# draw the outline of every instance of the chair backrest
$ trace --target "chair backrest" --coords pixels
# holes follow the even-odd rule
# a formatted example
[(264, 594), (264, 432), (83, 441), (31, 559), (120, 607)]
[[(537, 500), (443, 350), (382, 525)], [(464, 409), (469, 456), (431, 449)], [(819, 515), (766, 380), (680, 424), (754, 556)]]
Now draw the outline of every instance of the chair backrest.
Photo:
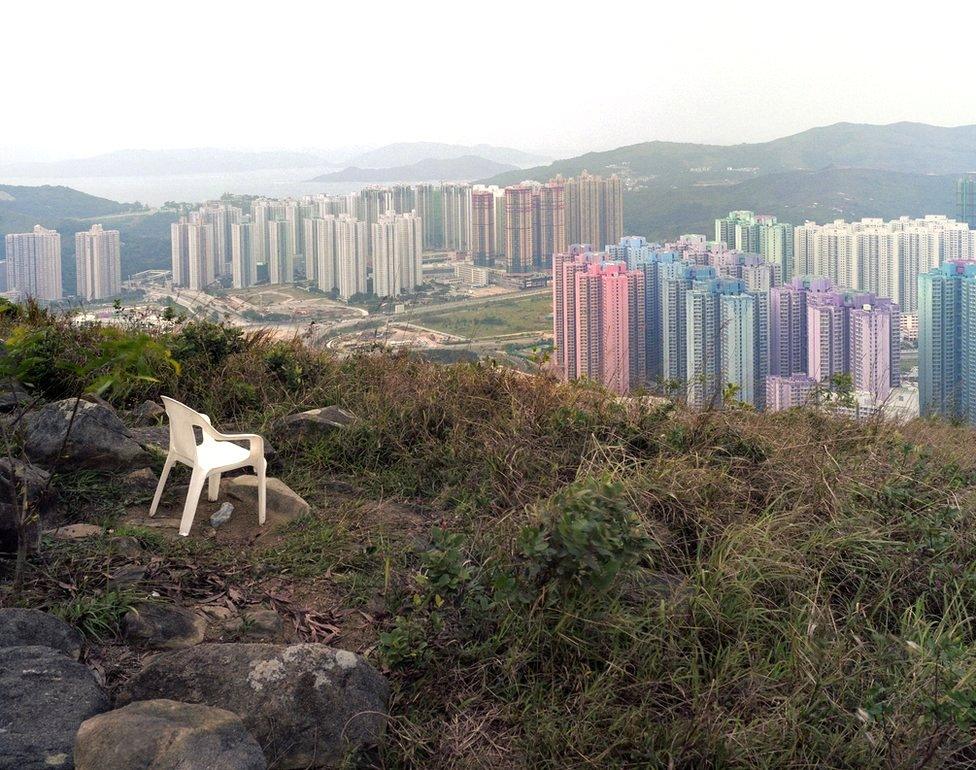
[(170, 448), (188, 459), (196, 460), (198, 443), (194, 428), (200, 428), (203, 435), (207, 435), (205, 426), (209, 427), (209, 422), (204, 415), (173, 399), (162, 395), (162, 399), (169, 421)]

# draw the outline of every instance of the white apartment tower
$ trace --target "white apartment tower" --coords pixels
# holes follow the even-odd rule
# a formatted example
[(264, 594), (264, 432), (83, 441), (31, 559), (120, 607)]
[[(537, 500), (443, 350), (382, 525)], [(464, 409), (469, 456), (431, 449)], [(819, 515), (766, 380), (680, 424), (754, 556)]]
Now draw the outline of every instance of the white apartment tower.
[(58, 232), (36, 225), (31, 233), (11, 234), (6, 235), (5, 242), (7, 269), (7, 291), (17, 291), (26, 296), (45, 301), (58, 301), (62, 296), (61, 263), (61, 240)]
[(391, 211), (380, 216), (377, 223), (372, 225), (373, 293), (380, 297), (396, 297), (403, 293), (412, 293), (422, 282), (422, 244), (423, 230), (421, 220), (415, 213), (400, 214)]
[(76, 294), (79, 298), (90, 301), (103, 299), (119, 295), (121, 287), (120, 234), (118, 230), (105, 230), (97, 223), (89, 231), (76, 233), (75, 238), (76, 272)]

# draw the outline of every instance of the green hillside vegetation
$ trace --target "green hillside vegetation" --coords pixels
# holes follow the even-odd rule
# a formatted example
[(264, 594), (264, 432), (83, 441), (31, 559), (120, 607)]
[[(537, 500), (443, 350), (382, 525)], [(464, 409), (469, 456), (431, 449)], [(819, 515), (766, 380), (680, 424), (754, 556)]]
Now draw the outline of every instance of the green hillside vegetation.
[[(62, 237), (62, 284), (68, 293), (73, 292), (75, 285), (74, 234), (90, 228), (92, 224), (99, 223), (107, 229), (119, 229), (122, 241), (122, 274), (127, 276), (142, 270), (168, 268), (171, 262), (169, 225), (177, 218), (175, 211), (163, 210), (150, 213), (138, 204), (124, 204), (91, 195), (64, 186), (22, 186), (0, 185), (0, 235), (16, 232), (28, 232), (37, 224), (58, 230)], [(0, 257), (4, 257), (4, 242), (0, 237)]]
[[(105, 395), (121, 408), (165, 392), (211, 415), (220, 428), (268, 431), (276, 416), (336, 403), (360, 416), (352, 427), (311, 439), (276, 437), (280, 476), (313, 505), (313, 512), (272, 544), (231, 547), (203, 537), (170, 543), (151, 531), (130, 531), (152, 555), (151, 586), (170, 600), (189, 602), (214, 593), (262, 597), (268, 590), (307, 604), (295, 615), (299, 638), (311, 638), (310, 619), (336, 627), (335, 644), (365, 652), (393, 681), (392, 720), (380, 752), (349, 763), (367, 767), (915, 768), (971, 765), (976, 727), (976, 465), (971, 430), (924, 420), (906, 426), (843, 420), (812, 409), (765, 415), (744, 408), (702, 413), (615, 397), (594, 386), (514, 373), (489, 362), (443, 366), (382, 350), (346, 358), (205, 323), (187, 322), (158, 337), (133, 370), (154, 380), (128, 378)], [(121, 642), (117, 625), (127, 599), (106, 585), (119, 556), (97, 538), (49, 545), (29, 562), (25, 593), (17, 596), (3, 583), (0, 600), (47, 608), (82, 625), (111, 688), (120, 685), (140, 662)], [(0, 327), (7, 353), (40, 392), (54, 398), (79, 388), (77, 364), (117, 347), (120, 332), (7, 313)], [(71, 500), (70, 516), (113, 524), (121, 512), (116, 478), (86, 474), (58, 478), (57, 488)]]
[(821, 221), (842, 216), (894, 216), (933, 213), (955, 214), (954, 183), (956, 175), (976, 169), (976, 126), (945, 128), (907, 122), (884, 126), (841, 123), (762, 143), (725, 146), (661, 142), (642, 143), (557, 161), (548, 166), (495, 176), (487, 182), (510, 185), (525, 179), (546, 180), (558, 174), (569, 177), (585, 171), (602, 174), (617, 173), (630, 181), (632, 189), (625, 193), (625, 224), (627, 231), (660, 239), (686, 232), (713, 232), (713, 220), (732, 209), (751, 208), (797, 223), (812, 217)]

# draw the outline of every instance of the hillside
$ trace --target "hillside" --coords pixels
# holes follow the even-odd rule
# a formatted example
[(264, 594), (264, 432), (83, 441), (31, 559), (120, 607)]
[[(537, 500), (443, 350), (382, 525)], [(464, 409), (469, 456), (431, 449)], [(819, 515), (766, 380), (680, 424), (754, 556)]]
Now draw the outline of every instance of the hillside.
[(315, 154), (278, 151), (250, 152), (225, 150), (214, 148), (191, 148), (171, 150), (151, 150), (133, 149), (121, 150), (91, 157), (50, 162), (21, 163), (0, 165), (0, 177), (34, 177), (38, 178), (120, 176), (167, 176), (177, 174), (225, 173), (262, 170), (329, 166), (328, 162)]
[(466, 156), (477, 156), (499, 163), (519, 167), (534, 166), (548, 161), (542, 156), (522, 151), (518, 149), (481, 144), (471, 146), (428, 142), (405, 142), (391, 144), (362, 153), (351, 159), (349, 165), (364, 168), (386, 168), (409, 165), (428, 159), (444, 160)]
[(743, 209), (774, 214), (782, 221), (801, 223), (808, 220), (822, 222), (842, 218), (850, 220), (865, 217), (893, 218), (904, 215), (921, 215), (935, 213), (955, 214), (955, 176), (924, 175), (868, 169), (827, 168), (819, 171), (799, 171), (774, 173), (734, 184), (702, 186), (659, 186), (649, 183), (641, 189), (627, 191), (624, 196), (624, 219), (629, 232), (635, 232), (657, 239), (666, 239), (682, 233), (714, 233), (714, 219), (732, 210)]
[(509, 171), (516, 168), (510, 164), (500, 163), (473, 155), (466, 155), (461, 157), (442, 159), (428, 158), (409, 165), (384, 168), (362, 168), (351, 166), (341, 171), (320, 175), (309, 181), (322, 182), (418, 182), (446, 180), (451, 181), (468, 181), (489, 175)]
[[(66, 291), (72, 292), (75, 285), (74, 234), (98, 222), (108, 229), (119, 229), (122, 241), (122, 272), (124, 277), (148, 268), (167, 268), (170, 263), (169, 226), (176, 218), (176, 213), (168, 211), (148, 212), (130, 204), (124, 204), (90, 195), (64, 186), (22, 186), (0, 185), (0, 236), (14, 232), (28, 232), (37, 224), (58, 230), (62, 237), (62, 280)], [(0, 237), (0, 259), (5, 257), (4, 239)]]
[(734, 208), (754, 208), (791, 222), (832, 211), (859, 212), (884, 216), (955, 213), (954, 176), (976, 169), (976, 126), (946, 128), (910, 123), (881, 126), (841, 123), (762, 143), (725, 146), (660, 142), (649, 142), (557, 161), (549, 165), (498, 175), (485, 181), (496, 184), (514, 184), (526, 178), (545, 180), (559, 174), (570, 177), (584, 170), (600, 174), (618, 173), (626, 179), (631, 190), (625, 196), (627, 231), (663, 238), (691, 230), (711, 232), (713, 219)]
[[(350, 767), (483, 767), (868, 768), (969, 766), (976, 727), (976, 600), (971, 589), (976, 579), (976, 469), (971, 430), (928, 421), (901, 426), (847, 421), (811, 409), (764, 415), (745, 409), (693, 414), (680, 406), (629, 403), (586, 384), (567, 385), (486, 363), (437, 366), (410, 355), (378, 351), (349, 358), (208, 324), (186, 323), (146, 339), (8, 310), (0, 318), (6, 365), (48, 400), (80, 392), (111, 372), (113, 386), (104, 392), (133, 433), (166, 444), (166, 431), (144, 421), (143, 399), (169, 394), (208, 413), (220, 430), (258, 430), (275, 444), (271, 473), (310, 503), (307, 514), (260, 528), (238, 498), (230, 522), (215, 530), (207, 520), (218, 504), (205, 502), (188, 539), (175, 537), (186, 475), (169, 486), (160, 518), (144, 517), (155, 480), (136, 488), (123, 473), (63, 467), (52, 484), (61, 501), (45, 521), (96, 524), (84, 539), (48, 540), (26, 562), (23, 591), (0, 581), (0, 605), (41, 607), (85, 632), (84, 663), (101, 672), (110, 695), (124, 693), (177, 653), (161, 652), (130, 630), (129, 608), (154, 591), (156, 603), (205, 618), (207, 645), (191, 648), (206, 656), (242, 641), (319, 641), (363, 656), (391, 682), (390, 719), (378, 748), (358, 754)], [(282, 429), (279, 417), (326, 404), (347, 410), (349, 421), (313, 432)], [(84, 362), (114, 361), (108, 370), (79, 367)]]

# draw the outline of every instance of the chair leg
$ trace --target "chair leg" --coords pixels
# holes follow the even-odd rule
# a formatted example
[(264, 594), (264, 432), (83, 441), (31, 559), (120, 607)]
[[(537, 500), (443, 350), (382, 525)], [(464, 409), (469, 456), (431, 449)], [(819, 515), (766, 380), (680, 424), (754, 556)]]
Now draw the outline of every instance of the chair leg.
[(153, 517), (156, 512), (169, 474), (172, 468), (175, 463), (175, 459), (168, 455), (164, 464), (149, 512), (149, 516)]
[(208, 492), (208, 500), (212, 502), (218, 499), (219, 488), (221, 476), (221, 473), (214, 473), (209, 477)]
[(194, 468), (192, 472), (189, 488), (180, 525), (179, 534), (182, 536), (188, 536), (190, 532), (198, 503), (205, 483), (207, 479), (207, 475), (205, 470), (201, 468)]
[(264, 525), (266, 518), (266, 473), (267, 463), (265, 459), (261, 458), (260, 462), (257, 464), (256, 468), (258, 479), (258, 509), (259, 525)]

